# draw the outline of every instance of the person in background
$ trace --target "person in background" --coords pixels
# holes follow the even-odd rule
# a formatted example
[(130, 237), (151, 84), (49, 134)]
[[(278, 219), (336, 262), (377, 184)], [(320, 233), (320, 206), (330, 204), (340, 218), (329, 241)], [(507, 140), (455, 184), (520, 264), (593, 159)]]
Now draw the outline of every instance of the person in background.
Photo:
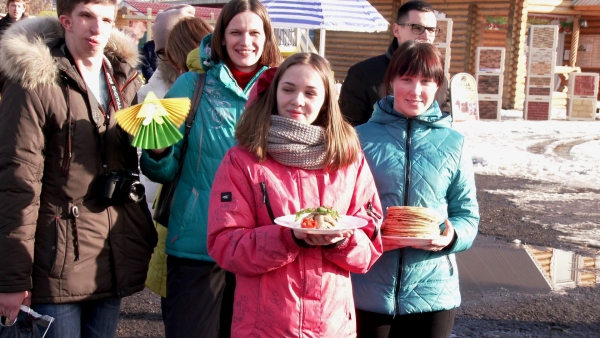
[[(174, 194), (166, 242), (167, 264), (168, 269), (167, 282), (166, 337), (184, 337), (193, 333), (198, 337), (228, 337), (231, 324), (231, 312), (235, 278), (229, 273), (226, 283), (226, 273), (208, 254), (206, 244), (208, 201), (214, 175), (225, 153), (235, 142), (233, 135), (238, 118), (244, 109), (250, 91), (256, 80), (263, 71), (280, 63), (281, 57), (266, 9), (258, 0), (233, 0), (224, 5), (217, 20), (213, 33), (202, 40), (200, 48), (201, 64), (207, 76), (201, 100), (189, 138), (189, 142), (179, 181)], [(181, 142), (174, 146), (164, 149), (142, 152), (141, 163), (142, 171), (152, 180), (159, 183), (165, 183), (173, 180), (178, 169)], [(165, 97), (185, 97), (192, 98), (199, 76), (198, 72), (186, 72), (179, 77)]]
[(137, 21), (132, 21), (128, 27), (124, 27), (122, 30), (132, 37), (134, 39), (136, 47), (140, 47), (137, 45), (139, 45), (141, 40), (144, 36), (147, 29), (145, 23), (135, 20)]
[[(288, 57), (278, 69), (269, 88), (249, 105), (240, 118), (236, 131), (237, 145), (229, 150), (216, 173), (210, 198), (208, 233), (208, 251), (219, 265), (235, 274), (237, 280), (233, 316), (232, 335), (236, 337), (356, 337), (356, 327), (351, 290), (350, 272), (365, 273), (382, 253), (378, 224), (381, 209), (372, 175), (364, 158), (354, 129), (343, 119), (337, 103), (332, 71), (328, 61), (316, 54), (299, 53)], [(343, 215), (352, 215), (369, 221), (364, 228), (342, 230), (334, 234), (311, 234), (274, 224), (275, 217), (295, 214), (301, 210), (325, 205)]]
[[(137, 94), (138, 98), (138, 102), (142, 102), (149, 91), (151, 91), (159, 98), (163, 98), (167, 92), (181, 73), (179, 69), (170, 63), (166, 55), (166, 48), (168, 37), (175, 25), (183, 19), (195, 17), (195, 7), (188, 5), (176, 5), (170, 7), (163, 11), (158, 13), (152, 28), (154, 39), (155, 53), (157, 57), (157, 69), (149, 79), (147, 84), (143, 86)], [(191, 51), (186, 49), (180, 49), (173, 52), (185, 56)], [(190, 39), (195, 40), (199, 38), (186, 35), (181, 39)]]
[(442, 57), (436, 47), (428, 43), (408, 41), (400, 45), (393, 56), (384, 81), (394, 94), (381, 99), (375, 106), (375, 110), (369, 122), (356, 128), (365, 155), (372, 170), (384, 210), (391, 206), (415, 206), (435, 209), (446, 220), (440, 226), (441, 237), (413, 247), (406, 247), (383, 238), (384, 254), (366, 275), (352, 275), (357, 313), (358, 337), (372, 338), (405, 337), (447, 338), (451, 333), (457, 308), (461, 302), (458, 273), (455, 254), (470, 248), (477, 234), (479, 215), (472, 161), (466, 149), (464, 136), (452, 129), (450, 115), (441, 111), (434, 97), (445, 77)]
[[(0, 42), (0, 71), (7, 80), (0, 106), (0, 277), (0, 315), (14, 320), (21, 304), (31, 304), (35, 312), (56, 318), (45, 336), (51, 338), (80, 337), (115, 337), (122, 298), (143, 290), (150, 257), (157, 240), (150, 213), (137, 179), (138, 157), (128, 135), (115, 122), (115, 112), (128, 106), (142, 84), (137, 71), (137, 49), (132, 39), (114, 28), (117, 0), (89, 2), (81, 0), (57, 0), (57, 17), (32, 18), (8, 28)], [(110, 190), (114, 182), (128, 182), (133, 189)]]
[[(171, 65), (177, 69), (180, 73), (184, 73), (190, 70), (197, 72), (204, 72), (200, 62), (200, 50), (198, 46), (204, 37), (213, 31), (212, 27), (202, 19), (194, 17), (195, 18), (186, 18), (180, 21), (173, 29), (168, 38), (165, 52), (167, 59)], [(182, 52), (187, 50), (187, 54)]]
[[(10, 26), (19, 21), (27, 17), (26, 10), (26, 4), (24, 0), (8, 0), (6, 7), (7, 13), (0, 21), (0, 41), (3, 34)], [(1, 95), (5, 81), (5, 79), (0, 73), (0, 95)]]
[[(167, 42), (165, 48), (169, 61), (162, 64), (166, 67), (175, 68), (184, 72), (188, 70), (186, 63), (187, 55), (192, 54), (199, 59), (199, 50), (197, 47), (202, 39), (212, 32), (212, 28), (207, 22), (200, 18), (196, 17), (184, 17), (169, 30)], [(155, 225), (158, 235), (158, 243), (153, 253), (150, 263), (146, 285), (151, 290), (161, 296), (161, 308), (163, 316), (163, 321), (165, 320), (166, 306), (167, 270), (167, 260), (165, 250), (165, 243), (167, 235), (167, 228), (155, 221)], [(138, 93), (138, 97), (143, 89), (147, 95), (147, 93), (151, 84), (162, 79), (153, 80), (150, 84), (144, 86)], [(173, 85), (163, 82), (159, 84), (160, 88), (164, 88), (169, 89)], [(153, 200), (159, 194), (155, 193), (148, 198)], [(159, 98), (164, 98), (164, 92), (161, 90)], [(171, 11), (167, 10), (158, 14), (168, 13)], [(204, 71), (201, 69), (194, 69), (197, 71)], [(149, 184), (157, 184), (149, 181)]]
[[(436, 15), (432, 7), (424, 1), (407, 1), (398, 10), (396, 20), (392, 28), (395, 39), (388, 48), (385, 54), (367, 59), (356, 64), (349, 69), (341, 89), (339, 101), (342, 113), (351, 124), (355, 126), (366, 123), (372, 115), (375, 103), (388, 94), (384, 90), (384, 76), (393, 54), (403, 42), (412, 40), (432, 43), (439, 32)], [(436, 96), (437, 100), (443, 111), (450, 112), (451, 106), (449, 100), (447, 79), (445, 78)]]
[(8, 0), (6, 5), (6, 9), (7, 13), (0, 21), (0, 39), (3, 32), (8, 29), (11, 25), (26, 17), (25, 11), (26, 9), (26, 2), (23, 0)]
[(152, 76), (157, 67), (156, 62), (157, 64), (157, 56), (155, 52), (155, 44), (154, 40), (150, 40), (143, 45), (141, 49), (141, 60), (140, 65), (142, 74), (146, 82), (147, 83)]

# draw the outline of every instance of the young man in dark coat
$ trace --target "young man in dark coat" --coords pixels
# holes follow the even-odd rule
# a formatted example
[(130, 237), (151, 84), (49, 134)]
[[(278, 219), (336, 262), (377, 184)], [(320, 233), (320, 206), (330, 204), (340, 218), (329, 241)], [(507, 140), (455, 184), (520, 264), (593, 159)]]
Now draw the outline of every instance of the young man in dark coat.
[[(395, 38), (387, 50), (385, 54), (370, 58), (356, 64), (349, 69), (341, 90), (339, 101), (342, 112), (352, 125), (356, 126), (366, 123), (371, 117), (373, 110), (373, 105), (382, 98), (388, 94), (384, 92), (383, 79), (393, 54), (401, 43), (410, 40), (432, 43), (439, 32), (437, 25), (437, 19), (433, 9), (429, 4), (423, 1), (408, 1), (398, 9), (396, 21), (392, 27)], [(435, 98), (443, 111), (450, 112), (450, 105), (448, 101), (448, 81), (444, 81)]]
[[(114, 28), (117, 0), (57, 0), (57, 18), (45, 17), (29, 19), (8, 29), (0, 42), (0, 71), (7, 80), (0, 104), (0, 264), (0, 315), (13, 320), (17, 315), (21, 304), (32, 305), (35, 311), (56, 318), (45, 337), (114, 337), (117, 325), (121, 298), (143, 290), (149, 261), (157, 237), (141, 186), (135, 182), (138, 165), (137, 151), (130, 143), (130, 138), (116, 123), (114, 112), (129, 105), (143, 82), (137, 71), (138, 51), (132, 39)], [(106, 187), (117, 187), (111, 195)]]

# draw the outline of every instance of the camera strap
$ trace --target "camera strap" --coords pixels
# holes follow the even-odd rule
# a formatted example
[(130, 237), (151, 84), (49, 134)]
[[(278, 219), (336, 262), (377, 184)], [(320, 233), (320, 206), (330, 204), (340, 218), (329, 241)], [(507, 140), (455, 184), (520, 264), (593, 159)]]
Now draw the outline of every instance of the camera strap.
[[(104, 174), (108, 174), (107, 157), (107, 145), (106, 138), (108, 133), (108, 129), (110, 125), (110, 111), (105, 112), (101, 104), (98, 103), (98, 109), (104, 118), (105, 133), (104, 138), (101, 136), (100, 131), (99, 119), (100, 117), (95, 109), (92, 109), (92, 116), (97, 126), (96, 131), (97, 129), (101, 157)], [(102, 64), (104, 74), (111, 99), (108, 106), (113, 105), (115, 112), (123, 108), (124, 106), (121, 90), (120, 90), (116, 81), (112, 73), (112, 68), (105, 57)]]

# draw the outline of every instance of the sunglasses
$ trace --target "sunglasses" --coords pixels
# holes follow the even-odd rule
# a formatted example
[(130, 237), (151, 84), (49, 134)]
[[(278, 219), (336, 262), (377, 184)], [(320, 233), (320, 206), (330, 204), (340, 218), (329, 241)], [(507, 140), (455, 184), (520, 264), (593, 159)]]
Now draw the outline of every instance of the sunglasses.
[(402, 26), (409, 26), (412, 28), (412, 32), (416, 34), (421, 34), (426, 30), (427, 30), (429, 34), (435, 35), (439, 34), (439, 33), (441, 29), (436, 27), (426, 27), (418, 24), (402, 23), (397, 23), (397, 25)]

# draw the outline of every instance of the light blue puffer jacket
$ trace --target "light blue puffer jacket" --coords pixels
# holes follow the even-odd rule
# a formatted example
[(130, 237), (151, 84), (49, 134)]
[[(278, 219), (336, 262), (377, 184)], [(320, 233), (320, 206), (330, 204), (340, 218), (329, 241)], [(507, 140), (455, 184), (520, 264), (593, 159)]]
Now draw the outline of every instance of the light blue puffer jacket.
[[(244, 109), (252, 86), (261, 73), (269, 67), (264, 67), (258, 72), (244, 90), (240, 88), (224, 62), (214, 64), (210, 59), (210, 45), (212, 34), (208, 34), (201, 42), (200, 53), (203, 68), (206, 74), (206, 82), (201, 100), (189, 138), (189, 143), (183, 166), (182, 173), (174, 195), (166, 243), (166, 253), (177, 257), (208, 261), (214, 261), (207, 253), (207, 220), (209, 196), (214, 176), (227, 150), (235, 144), (234, 134), (237, 121)], [(166, 156), (157, 161), (149, 157), (146, 151), (142, 152), (141, 163), (142, 172), (154, 182), (165, 183), (173, 180), (177, 171), (181, 142), (170, 148)], [(181, 75), (167, 93), (165, 98), (184, 97), (192, 98), (199, 73), (190, 71)], [(184, 126), (180, 129), (183, 133)]]
[[(369, 122), (357, 128), (362, 147), (375, 179), (383, 210), (390, 206), (420, 206), (433, 208), (450, 221), (455, 229), (456, 239), (451, 248), (438, 252), (406, 248), (385, 252), (366, 275), (352, 275), (356, 308), (361, 310), (390, 315), (419, 313), (451, 309), (459, 306), (461, 301), (457, 266), (454, 253), (469, 249), (477, 233), (479, 214), (471, 157), (464, 151), (464, 136), (451, 128), (451, 118), (448, 114), (441, 112), (436, 102), (422, 115), (409, 119), (393, 110), (393, 96), (388, 96), (377, 103), (372, 117)], [(408, 180), (408, 190), (404, 186)]]

